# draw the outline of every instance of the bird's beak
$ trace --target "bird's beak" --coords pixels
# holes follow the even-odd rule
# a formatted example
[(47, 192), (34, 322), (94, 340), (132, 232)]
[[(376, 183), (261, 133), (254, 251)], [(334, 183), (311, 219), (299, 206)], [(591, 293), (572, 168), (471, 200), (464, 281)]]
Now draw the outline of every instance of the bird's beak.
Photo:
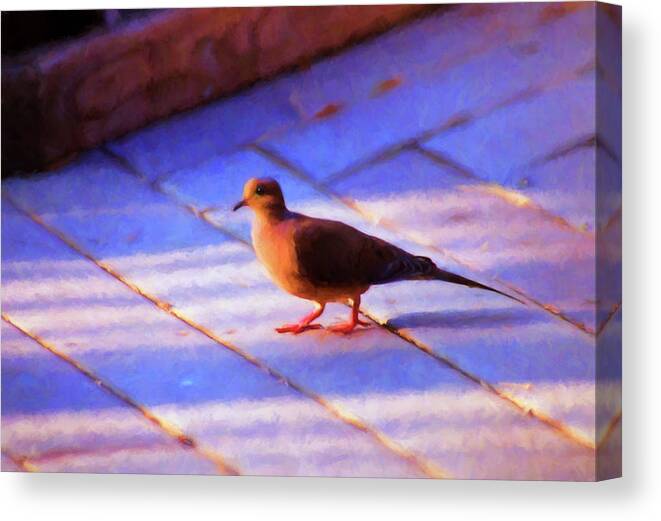
[(246, 206), (247, 204), (245, 200), (242, 200), (233, 206), (233, 211), (236, 211), (242, 207)]

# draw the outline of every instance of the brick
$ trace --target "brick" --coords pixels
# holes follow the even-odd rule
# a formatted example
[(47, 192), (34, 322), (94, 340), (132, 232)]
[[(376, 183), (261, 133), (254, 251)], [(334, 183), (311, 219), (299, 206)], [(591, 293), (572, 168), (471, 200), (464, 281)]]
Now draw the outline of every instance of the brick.
[(151, 76), (149, 69), (149, 57), (147, 49), (141, 49), (129, 52), (112, 61), (101, 65), (78, 85), (75, 94), (76, 102), (80, 115), (84, 118), (104, 116), (125, 99), (129, 97), (137, 91), (145, 88), (149, 83)]
[[(38, 110), (26, 112), (14, 104), (6, 106), (7, 132), (4, 143), (27, 142), (3, 155), (3, 168), (27, 170), (44, 168), (82, 149), (89, 148), (162, 117), (223, 95), (354, 40), (387, 29), (398, 21), (429, 8), (423, 6), (404, 5), (400, 6), (356, 6), (199, 9), (160, 10), (107, 31), (92, 32), (76, 40), (54, 45), (43, 52), (7, 60), (14, 73), (3, 76), (3, 89), (10, 98), (23, 98)], [(85, 132), (82, 140), (78, 128), (89, 119), (105, 120), (140, 92), (149, 99), (149, 110), (142, 112), (119, 130), (116, 124), (97, 126), (107, 132)], [(187, 87), (175, 96), (149, 96), (152, 89), (163, 90), (174, 76)], [(295, 40), (260, 37), (260, 34), (297, 33)], [(20, 120), (30, 117), (30, 125), (22, 126)], [(36, 75), (25, 73), (26, 68), (38, 71)], [(286, 32), (282, 23), (288, 23)]]

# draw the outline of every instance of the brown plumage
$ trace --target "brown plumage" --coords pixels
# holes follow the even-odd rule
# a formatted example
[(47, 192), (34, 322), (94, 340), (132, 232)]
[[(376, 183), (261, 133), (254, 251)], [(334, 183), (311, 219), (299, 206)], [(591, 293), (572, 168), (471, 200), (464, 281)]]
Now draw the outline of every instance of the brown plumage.
[(377, 237), (371, 236), (341, 222), (314, 218), (288, 211), (278, 181), (266, 178), (249, 180), (244, 187), (243, 199), (234, 207), (234, 211), (244, 206), (252, 208), (256, 216), (252, 230), (253, 245), (259, 259), (267, 269), (275, 283), (289, 293), (316, 303), (315, 310), (298, 322), (280, 327), (276, 331), (299, 333), (307, 329), (321, 327), (311, 323), (321, 315), (327, 302), (352, 301), (352, 312), (349, 322), (330, 327), (334, 331), (349, 332), (362, 323), (358, 316), (361, 295), (374, 285), (407, 280), (438, 280), (491, 291), (518, 300), (498, 290), (438, 268), (430, 258), (413, 255)]

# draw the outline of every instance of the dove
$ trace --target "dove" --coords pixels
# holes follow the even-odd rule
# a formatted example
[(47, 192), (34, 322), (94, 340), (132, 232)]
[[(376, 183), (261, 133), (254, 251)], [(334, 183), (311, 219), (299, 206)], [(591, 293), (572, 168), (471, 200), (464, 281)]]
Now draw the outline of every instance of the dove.
[(314, 302), (314, 310), (297, 322), (276, 328), (277, 333), (297, 333), (323, 327), (313, 322), (322, 315), (327, 304), (333, 302), (351, 303), (351, 313), (348, 321), (330, 326), (331, 331), (348, 333), (358, 326), (370, 325), (359, 318), (361, 297), (371, 286), (401, 281), (441, 281), (494, 292), (520, 302), (514, 297), (491, 287), (439, 268), (430, 258), (412, 254), (377, 237), (369, 235), (342, 222), (311, 217), (287, 209), (282, 189), (274, 178), (252, 178), (245, 183), (242, 199), (233, 207), (233, 212), (248, 206), (254, 213), (251, 236), (255, 254), (277, 286), (290, 294)]

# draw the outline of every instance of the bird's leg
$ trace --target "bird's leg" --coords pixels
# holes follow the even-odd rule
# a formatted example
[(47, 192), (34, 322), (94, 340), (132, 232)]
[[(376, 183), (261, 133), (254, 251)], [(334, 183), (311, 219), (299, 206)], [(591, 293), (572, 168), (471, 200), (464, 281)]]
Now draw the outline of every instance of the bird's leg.
[(322, 327), (320, 324), (310, 324), (324, 312), (325, 304), (315, 303), (315, 309), (310, 313), (304, 317), (297, 323), (287, 324), (275, 329), (279, 333), (291, 333), (298, 334), (309, 329), (318, 329)]
[(360, 320), (359, 316), (359, 312), (361, 300), (360, 295), (352, 299), (352, 307), (351, 314), (350, 318), (348, 322), (334, 325), (330, 326), (328, 329), (335, 332), (348, 333), (352, 331), (357, 325), (367, 326), (371, 325), (369, 323), (364, 321)]

